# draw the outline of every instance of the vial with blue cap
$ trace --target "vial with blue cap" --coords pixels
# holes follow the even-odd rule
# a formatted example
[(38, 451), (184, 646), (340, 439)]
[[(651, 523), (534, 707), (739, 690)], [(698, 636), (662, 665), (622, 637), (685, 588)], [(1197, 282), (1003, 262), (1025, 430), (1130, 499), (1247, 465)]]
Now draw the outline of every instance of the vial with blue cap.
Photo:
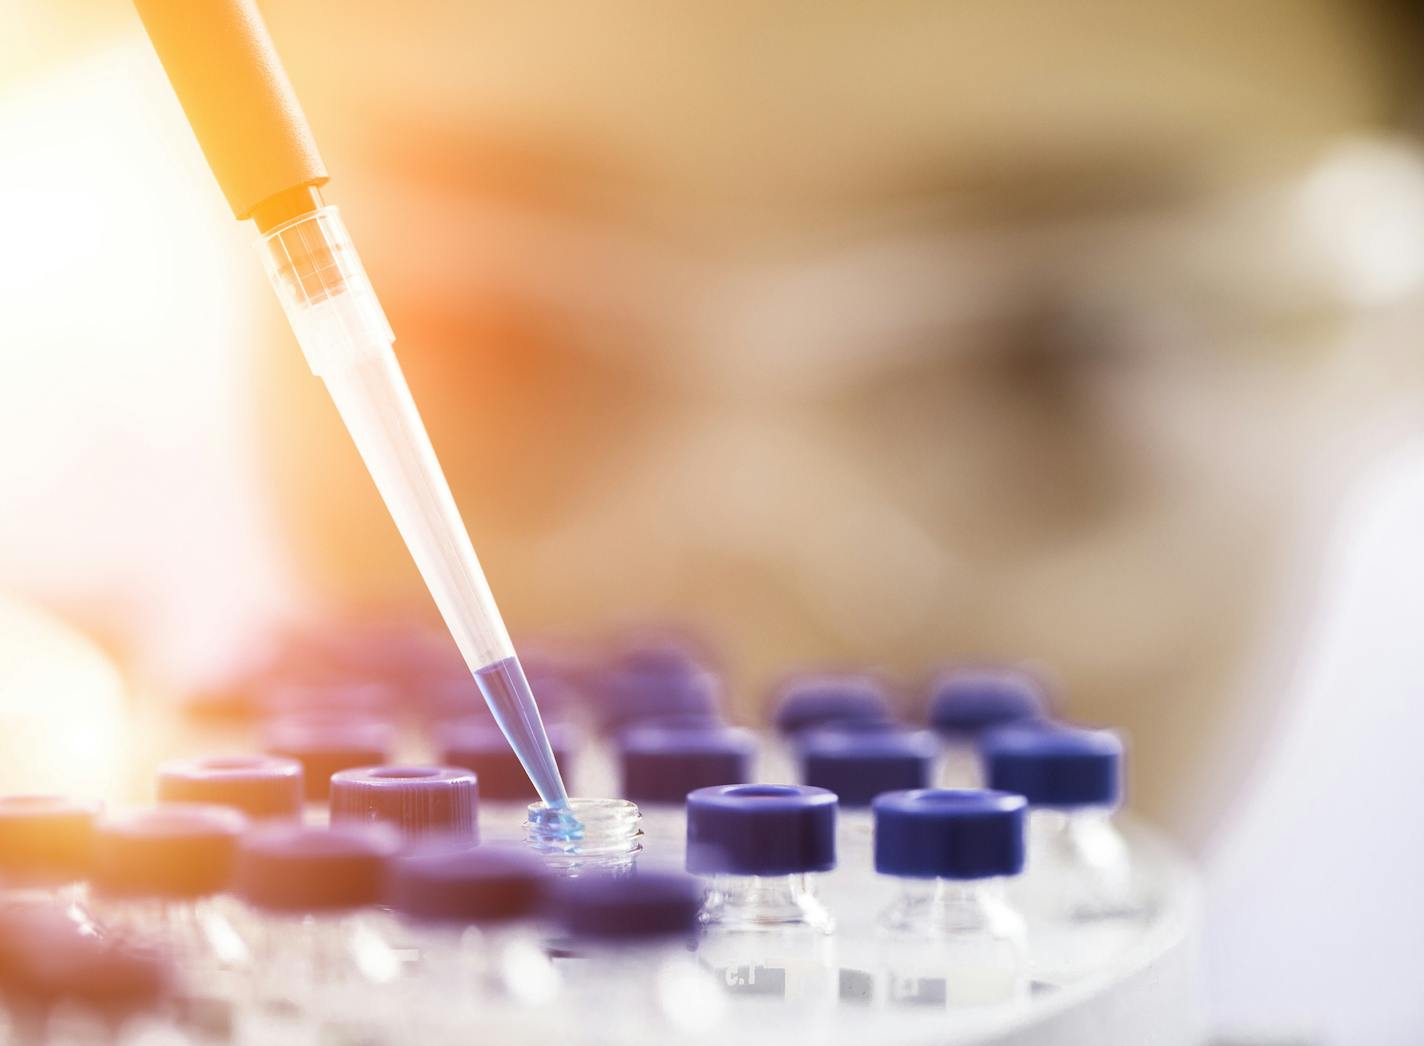
[(427, 1032), (437, 1040), (452, 1039), (465, 1029), (477, 1026), (490, 1041), (534, 1040), (557, 1030), (549, 1025), (549, 1006), (559, 995), (560, 979), (544, 947), (541, 928), (552, 876), (536, 855), (506, 845), (452, 847), (447, 844), (419, 847), (398, 857), (391, 866), (388, 902), (406, 929), (402, 939), (410, 941), (418, 955), (409, 968), (411, 987), (403, 996), (407, 1017), (406, 1036)]
[(783, 681), (774, 693), (772, 701), (772, 722), (783, 744), (770, 753), (762, 779), (780, 783), (797, 781), (796, 746), (799, 738), (811, 731), (832, 727), (845, 732), (882, 729), (894, 721), (887, 685), (877, 676), (868, 672), (797, 673)]
[(1114, 732), (1045, 725), (1004, 727), (985, 736), (982, 743), (985, 772), (991, 786), (1024, 795), (1030, 807), (1027, 869), (1016, 890), (1016, 899), (1029, 921), (1035, 978), (1055, 985), (1075, 980), (1103, 967), (1139, 936), (1147, 906), (1125, 842), (1112, 819), (1122, 797), (1123, 744)]
[(751, 784), (702, 788), (687, 796), (687, 870), (709, 878), (708, 896), (701, 916), (703, 929), (698, 958), (716, 973), (726, 989), (736, 995), (823, 1006), (835, 1000), (837, 989), (832, 916), (818, 895), (817, 878), (836, 867), (836, 796), (825, 789), (790, 785)]
[(632, 876), (594, 874), (558, 882), (554, 888), (552, 909), (557, 929), (568, 947), (555, 961), (564, 979), (563, 1003), (557, 1011), (566, 1024), (548, 1041), (586, 1041), (590, 1038), (589, 1014), (598, 1014), (597, 1042), (660, 1045), (671, 1042), (723, 1042), (727, 1001), (711, 975), (694, 958), (691, 948), (698, 932), (698, 917), (704, 894), (702, 882), (685, 872), (664, 868), (641, 868)]
[(700, 727), (694, 724), (671, 723), (662, 725), (647, 723), (627, 729), (618, 738), (621, 795), (637, 803), (642, 811), (647, 839), (654, 855), (681, 864), (684, 854), (686, 796), (703, 787), (746, 783), (751, 780), (758, 744), (756, 736), (749, 731), (727, 726)]
[(882, 794), (874, 800), (876, 871), (899, 882), (899, 897), (880, 915), (877, 929), (882, 948), (877, 968), (874, 998), (888, 1005), (955, 1009), (1009, 1004), (1026, 997), (1028, 986), (1024, 921), (1007, 898), (1006, 883), (1024, 867), (1026, 803), (1021, 796), (992, 791), (923, 789)]
[(236, 1039), (241, 1042), (369, 1041), (390, 1012), (374, 987), (391, 987), (402, 979), (406, 958), (389, 944), (394, 933), (389, 914), (377, 910), (387, 897), (388, 866), (402, 846), (399, 832), (386, 823), (338, 824), (324, 827), (275, 822), (251, 828), (238, 843), (232, 890), (254, 917), (245, 921), (254, 969), (245, 1005), (239, 1008)]
[[(939, 741), (931, 731), (909, 729), (888, 723), (871, 728), (870, 723), (848, 730), (833, 725), (805, 732), (796, 743), (801, 782), (810, 786), (824, 788), (835, 793), (839, 801), (838, 832), (838, 863), (854, 872), (868, 872), (871, 866), (872, 801), (883, 792), (931, 787), (940, 751)], [(852, 889), (863, 888), (864, 879), (857, 875), (847, 878), (846, 885)]]
[(946, 754), (938, 782), (941, 787), (972, 788), (982, 785), (977, 742), (987, 731), (1012, 723), (1040, 720), (1048, 715), (1044, 686), (1039, 677), (1023, 668), (1004, 667), (963, 667), (944, 670), (930, 684), (928, 723), (942, 737)]

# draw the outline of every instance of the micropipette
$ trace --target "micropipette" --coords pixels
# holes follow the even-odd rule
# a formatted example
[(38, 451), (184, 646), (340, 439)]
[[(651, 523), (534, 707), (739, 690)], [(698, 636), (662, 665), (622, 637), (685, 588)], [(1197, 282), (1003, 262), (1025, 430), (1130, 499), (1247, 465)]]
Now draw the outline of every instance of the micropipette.
[(335, 207), (325, 205), (319, 188), (329, 180), (313, 137), (254, 0), (134, 0), (141, 19), (235, 217), (256, 221), (262, 260), (309, 365), (328, 390), (484, 698), (541, 797), (550, 806), (562, 806), (568, 798), (534, 698), (393, 351), (394, 335)]

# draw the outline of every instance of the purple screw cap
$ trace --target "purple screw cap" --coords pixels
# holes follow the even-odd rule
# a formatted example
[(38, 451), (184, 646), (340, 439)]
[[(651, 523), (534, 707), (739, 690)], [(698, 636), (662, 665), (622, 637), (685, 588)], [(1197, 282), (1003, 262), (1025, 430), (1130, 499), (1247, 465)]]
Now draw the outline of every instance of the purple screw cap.
[(165, 954), (122, 937), (89, 934), (59, 905), (19, 905), (0, 911), (0, 987), (10, 1008), (24, 1020), (41, 1016), (50, 1008), (70, 1001), (112, 1020), (158, 1005), (174, 986), (174, 972)]
[(160, 766), (156, 793), (160, 801), (214, 804), (234, 808), (254, 818), (297, 817), (301, 814), (304, 793), (302, 767), (296, 760), (272, 756), (218, 756), (174, 761)]
[(397, 858), (391, 869), (389, 904), (405, 917), (423, 921), (459, 923), (489, 923), (522, 919), (535, 915), (543, 906), (550, 877), (544, 862), (531, 852), (500, 846), (410, 853)]
[(569, 935), (576, 938), (614, 943), (690, 937), (695, 931), (704, 893), (703, 885), (692, 876), (676, 871), (654, 871), (641, 869), (631, 876), (597, 874), (559, 880), (555, 885), (553, 909), (558, 922)]
[(605, 676), (602, 687), (602, 703), (598, 713), (600, 727), (607, 733), (613, 733), (645, 719), (670, 715), (718, 718), (721, 699), (721, 680), (713, 671), (694, 665), (682, 666), (654, 664), (633, 663), (612, 668)]
[(1015, 721), (1041, 719), (1048, 713), (1042, 681), (1030, 672), (1013, 668), (961, 668), (945, 671), (936, 677), (930, 688), (929, 725), (946, 734), (975, 735), (989, 728)]
[(882, 874), (918, 878), (974, 879), (1018, 874), (1024, 866), (1026, 802), (1022, 796), (1004, 792), (981, 790), (916, 790), (887, 793), (878, 797), (873, 804), (875, 823), (875, 868)]
[(785, 875), (828, 871), (835, 866), (835, 830), (837, 803), (835, 794), (823, 788), (784, 785), (748, 784), (698, 789), (687, 797), (687, 870), (700, 874), (761, 875)]
[(801, 735), (797, 745), (803, 783), (835, 792), (842, 807), (865, 807), (882, 792), (929, 787), (940, 744), (932, 732), (892, 729), (855, 732), (824, 727)]
[[(441, 762), (450, 766), (466, 768), (477, 776), (481, 796), (487, 800), (510, 800), (533, 801), (538, 796), (525, 770), (497, 725), (491, 720), (468, 718), (441, 724), (436, 731), (436, 744)], [(576, 731), (564, 724), (550, 723), (546, 729), (555, 759), (567, 780)]]
[(987, 783), (994, 788), (1023, 795), (1031, 806), (1067, 809), (1116, 805), (1122, 797), (1123, 743), (1113, 731), (1084, 729), (1054, 724), (1022, 724), (1003, 727), (988, 733), (982, 740), (981, 749)]
[(254, 907), (276, 912), (340, 911), (381, 903), (386, 893), (388, 864), (400, 848), (400, 834), (385, 824), (342, 824), (323, 828), (275, 822), (249, 830), (239, 844), (234, 877), (234, 892)]
[(808, 729), (833, 724), (882, 724), (892, 718), (886, 687), (880, 680), (870, 674), (824, 674), (794, 677), (782, 685), (775, 699), (774, 723), (782, 734), (794, 735)]
[(329, 794), (332, 774), (344, 769), (382, 764), (390, 760), (394, 746), (394, 729), (389, 723), (378, 719), (353, 718), (342, 715), (311, 715), (275, 719), (265, 728), (263, 748), (269, 753), (294, 759), (302, 765), (305, 794), (308, 801), (324, 800)]
[(751, 779), (751, 767), (757, 748), (756, 737), (749, 731), (727, 727), (708, 729), (647, 725), (631, 727), (620, 735), (620, 759), (623, 796), (639, 803), (684, 803), (689, 792), (709, 786), (745, 783)]
[(477, 836), (478, 789), (475, 774), (461, 767), (393, 765), (347, 769), (334, 774), (331, 780), (330, 808), (332, 824), (381, 822), (391, 825), (407, 836), (436, 836), (474, 840)]
[(140, 896), (187, 898), (204, 896), (223, 891), (230, 883), (238, 841), (249, 822), (241, 813), (223, 805), (174, 804), (103, 818), (96, 824), (94, 884), (100, 891), (113, 896)]
[(100, 805), (44, 795), (16, 795), (0, 797), (0, 879), (15, 882), (66, 882), (86, 877), (91, 867), (94, 823), (100, 811)]

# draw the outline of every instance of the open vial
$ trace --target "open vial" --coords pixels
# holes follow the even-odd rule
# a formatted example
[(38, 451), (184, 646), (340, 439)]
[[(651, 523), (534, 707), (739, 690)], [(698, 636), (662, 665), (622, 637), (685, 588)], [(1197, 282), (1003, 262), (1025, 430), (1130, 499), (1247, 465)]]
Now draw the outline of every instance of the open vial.
[(609, 798), (570, 798), (565, 805), (552, 806), (541, 801), (529, 804), (525, 826), (526, 843), (558, 874), (573, 876), (589, 873), (625, 874), (631, 872), (642, 847), (641, 815), (637, 805), (626, 800)]

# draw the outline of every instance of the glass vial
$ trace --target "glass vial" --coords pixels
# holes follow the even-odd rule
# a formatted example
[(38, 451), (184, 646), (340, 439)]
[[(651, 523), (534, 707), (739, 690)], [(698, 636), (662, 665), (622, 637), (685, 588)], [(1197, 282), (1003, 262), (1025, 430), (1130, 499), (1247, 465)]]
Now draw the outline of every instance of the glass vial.
[(837, 992), (832, 935), (835, 922), (816, 894), (816, 878), (836, 866), (836, 795), (822, 788), (755, 784), (703, 788), (687, 796), (687, 870), (710, 878), (708, 897), (700, 917), (703, 930), (697, 953), (730, 993), (814, 1005), (832, 1003)]
[(1023, 870), (1026, 804), (1021, 796), (981, 790), (914, 790), (883, 794), (874, 801), (876, 872), (899, 881), (899, 895), (878, 919), (877, 933), (881, 946), (872, 997), (885, 1006), (952, 1009), (1010, 1004), (1026, 997), (1028, 985), (1025, 924), (1006, 898), (1005, 881)]
[(552, 807), (540, 801), (528, 805), (525, 826), (526, 843), (559, 875), (573, 876), (591, 873), (630, 874), (642, 849), (642, 836), (639, 807), (628, 800), (605, 798), (571, 798), (565, 806)]

